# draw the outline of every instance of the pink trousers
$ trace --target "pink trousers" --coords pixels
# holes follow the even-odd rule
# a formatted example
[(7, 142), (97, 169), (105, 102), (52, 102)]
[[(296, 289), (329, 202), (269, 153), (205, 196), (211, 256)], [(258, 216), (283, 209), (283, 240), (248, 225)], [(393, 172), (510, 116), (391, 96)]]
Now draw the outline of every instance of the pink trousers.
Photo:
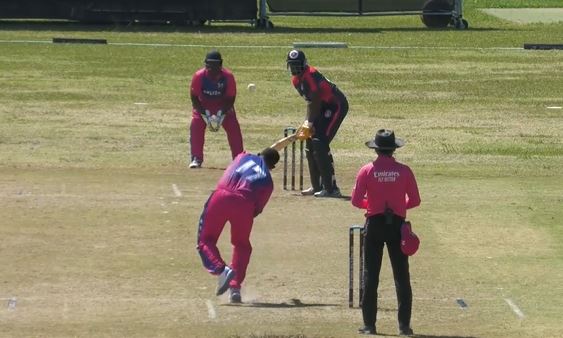
[(234, 278), (230, 283), (230, 287), (235, 288), (240, 288), (243, 281), (244, 281), (252, 250), (250, 240), (250, 236), (253, 224), (254, 204), (238, 195), (225, 190), (216, 190), (211, 195), (206, 203), (202, 214), (199, 221), (198, 234), (198, 244), (197, 248), (201, 257), (204, 266), (208, 272), (214, 275), (218, 274), (223, 270), (225, 263), (217, 247), (217, 242), (227, 221), (231, 224), (231, 243), (233, 248), (230, 267), (233, 268), (236, 274)]
[[(192, 118), (190, 126), (190, 140), (191, 154), (192, 160), (195, 156), (199, 161), (203, 162), (204, 158), (204, 152), (205, 134), (207, 125), (199, 112), (192, 110)], [(240, 126), (234, 109), (226, 113), (222, 126), (226, 133), (233, 159), (240, 153), (243, 151), (243, 141)]]

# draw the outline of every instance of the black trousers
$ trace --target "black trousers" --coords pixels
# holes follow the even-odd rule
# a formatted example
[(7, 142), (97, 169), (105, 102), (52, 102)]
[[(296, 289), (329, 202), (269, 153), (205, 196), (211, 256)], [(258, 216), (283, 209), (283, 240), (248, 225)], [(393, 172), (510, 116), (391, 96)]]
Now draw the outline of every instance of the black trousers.
[(392, 220), (386, 221), (385, 215), (377, 215), (369, 217), (366, 221), (366, 229), (364, 243), (365, 268), (364, 273), (364, 285), (365, 289), (362, 302), (362, 310), (364, 326), (375, 326), (377, 318), (379, 276), (382, 263), (383, 249), (386, 244), (392, 267), (398, 304), (398, 322), (400, 328), (410, 327), (411, 312), (412, 306), (412, 293), (410, 279), (408, 257), (401, 252), (400, 245), (400, 228), (404, 219), (393, 214)]
[(305, 148), (311, 183), (314, 190), (318, 191), (322, 189), (332, 192), (334, 188), (337, 188), (335, 175), (334, 160), (331, 153), (330, 144), (338, 131), (340, 126), (347, 114), (349, 108), (347, 98), (337, 89), (335, 93), (339, 101), (334, 104), (323, 104), (321, 107), (321, 114), (313, 121), (315, 132), (314, 136), (306, 141)]

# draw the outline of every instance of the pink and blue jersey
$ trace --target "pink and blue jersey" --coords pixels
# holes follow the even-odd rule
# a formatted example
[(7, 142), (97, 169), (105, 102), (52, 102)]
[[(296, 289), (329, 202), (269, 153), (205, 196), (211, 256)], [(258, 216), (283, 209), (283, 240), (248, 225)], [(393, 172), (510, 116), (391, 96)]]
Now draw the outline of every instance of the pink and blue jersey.
[(252, 249), (250, 237), (254, 217), (261, 213), (268, 201), (273, 191), (273, 182), (269, 169), (261, 156), (251, 154), (244, 152), (236, 156), (233, 161), (225, 171), (218, 184), (206, 203), (199, 221), (198, 234), (198, 250), (205, 268), (212, 274), (219, 274), (225, 268), (225, 263), (217, 247), (217, 241), (227, 221), (231, 224), (231, 242), (233, 246), (233, 252), (232, 261), (230, 265), (236, 273), (235, 277), (230, 283), (230, 287), (239, 288), (244, 280)]
[(225, 100), (227, 99), (236, 97), (236, 82), (234, 76), (230, 70), (226, 68), (222, 68), (221, 73), (216, 77), (210, 77), (206, 68), (202, 68), (197, 71), (192, 78), (191, 87), (190, 91), (192, 96), (197, 96), (203, 107), (204, 107), (214, 114), (225, 105)]
[(262, 212), (270, 197), (273, 191), (273, 181), (269, 169), (261, 156), (251, 154), (244, 152), (237, 156), (226, 170), (216, 187), (217, 190), (226, 190), (239, 195), (248, 201), (252, 201), (255, 206), (255, 216)]

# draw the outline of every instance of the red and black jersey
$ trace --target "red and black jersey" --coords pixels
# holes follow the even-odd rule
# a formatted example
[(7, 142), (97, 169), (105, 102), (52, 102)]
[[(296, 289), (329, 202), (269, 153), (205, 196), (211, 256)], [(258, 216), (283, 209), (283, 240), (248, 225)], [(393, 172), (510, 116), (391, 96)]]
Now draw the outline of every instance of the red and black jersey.
[(293, 75), (291, 79), (293, 85), (301, 96), (307, 101), (311, 102), (311, 94), (316, 92), (323, 104), (334, 104), (338, 102), (343, 95), (337, 87), (329, 80), (320, 73), (317, 69), (312, 66), (306, 66), (301, 75)]

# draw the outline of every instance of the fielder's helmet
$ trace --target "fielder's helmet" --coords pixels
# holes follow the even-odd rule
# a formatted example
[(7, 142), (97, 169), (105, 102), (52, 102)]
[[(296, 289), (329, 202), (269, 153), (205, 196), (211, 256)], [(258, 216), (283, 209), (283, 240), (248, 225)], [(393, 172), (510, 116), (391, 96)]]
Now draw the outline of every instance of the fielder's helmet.
[(287, 67), (291, 72), (292, 75), (297, 75), (301, 74), (307, 65), (307, 60), (305, 55), (303, 51), (295, 49), (292, 50), (287, 53)]
[(222, 65), (222, 57), (220, 53), (216, 50), (209, 51), (206, 55), (204, 62), (207, 65), (211, 63), (220, 63), (218, 64)]

